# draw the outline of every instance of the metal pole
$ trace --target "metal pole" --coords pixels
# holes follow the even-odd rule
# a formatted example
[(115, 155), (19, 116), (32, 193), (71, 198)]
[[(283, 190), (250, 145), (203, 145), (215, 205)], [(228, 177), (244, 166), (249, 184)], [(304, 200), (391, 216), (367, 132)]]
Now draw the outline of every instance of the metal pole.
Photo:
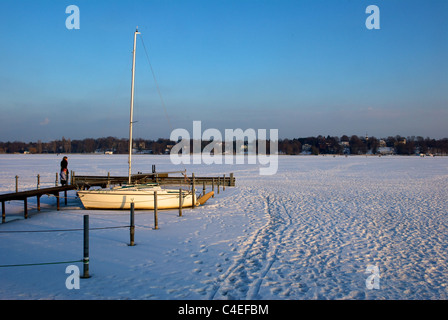
[(84, 215), (84, 231), (83, 252), (83, 274), (80, 278), (90, 278), (89, 271), (89, 215)]
[(182, 196), (182, 190), (180, 187), (179, 192), (179, 217), (182, 217), (182, 201), (183, 203), (182, 199), (183, 201)]
[(132, 201), (131, 205), (130, 216), (130, 246), (134, 246), (135, 244), (134, 240), (135, 230), (134, 210), (134, 204)]
[(25, 196), (24, 201), (24, 219), (27, 219), (28, 217), (27, 203), (27, 199)]
[(192, 208), (195, 208), (195, 176), (193, 172), (192, 175)]
[(219, 195), (220, 191), (220, 178), (218, 175), (217, 189), (217, 192)]
[(157, 191), (154, 191), (154, 223), (155, 225), (154, 229), (157, 230), (158, 228), (158, 214), (157, 209), (158, 211), (157, 206)]

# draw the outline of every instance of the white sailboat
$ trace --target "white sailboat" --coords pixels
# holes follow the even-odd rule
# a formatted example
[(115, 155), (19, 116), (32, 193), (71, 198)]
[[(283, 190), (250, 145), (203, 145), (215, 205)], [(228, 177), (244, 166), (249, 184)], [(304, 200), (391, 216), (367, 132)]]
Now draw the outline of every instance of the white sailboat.
[(131, 96), (130, 111), (129, 140), (129, 155), (128, 162), (129, 166), (128, 177), (128, 185), (104, 189), (82, 190), (78, 191), (78, 196), (86, 209), (130, 209), (132, 202), (135, 209), (154, 209), (155, 192), (157, 192), (157, 209), (172, 209), (181, 207), (192, 207), (193, 203), (197, 206), (204, 203), (212, 194), (209, 194), (200, 199), (196, 198), (195, 191), (183, 190), (181, 194), (178, 189), (165, 189), (156, 184), (143, 184), (133, 185), (131, 177), (132, 155), (132, 144), (134, 92), (135, 70), (136, 44), (137, 35), (141, 33), (137, 29), (134, 34), (133, 60), (132, 71)]
[(182, 193), (182, 200), (179, 201), (180, 194), (179, 190), (169, 189), (164, 189), (159, 186), (143, 185), (131, 185), (127, 186), (122, 186), (109, 189), (102, 189), (78, 191), (78, 195), (86, 209), (98, 209), (121, 210), (130, 209), (132, 202), (136, 210), (143, 209), (154, 209), (154, 193), (157, 192), (157, 209), (170, 209), (179, 208), (180, 204), (184, 207), (192, 207), (193, 201), (197, 207), (202, 203), (196, 197), (194, 192), (184, 190)]

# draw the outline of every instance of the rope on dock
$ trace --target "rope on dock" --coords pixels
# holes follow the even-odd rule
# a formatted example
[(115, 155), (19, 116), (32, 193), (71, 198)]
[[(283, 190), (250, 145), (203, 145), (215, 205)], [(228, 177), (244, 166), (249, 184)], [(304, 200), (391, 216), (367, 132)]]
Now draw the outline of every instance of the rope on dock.
[[(0, 231), (0, 235), (2, 233), (36, 233), (55, 232), (67, 232), (78, 231), (82, 231), (85, 229), (79, 228), (77, 229), (62, 229), (42, 230), (18, 230)], [(131, 225), (126, 225), (124, 226), (117, 226), (103, 227), (89, 228), (89, 230), (101, 230), (110, 229), (125, 228), (129, 228), (130, 226)]]

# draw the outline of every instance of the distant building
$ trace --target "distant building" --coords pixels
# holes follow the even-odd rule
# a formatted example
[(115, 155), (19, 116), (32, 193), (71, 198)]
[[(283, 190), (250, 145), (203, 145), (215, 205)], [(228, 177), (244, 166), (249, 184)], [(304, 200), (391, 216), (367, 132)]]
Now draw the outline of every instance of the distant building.
[(342, 148), (342, 150), (343, 154), (347, 155), (350, 154), (350, 142), (348, 141), (342, 141), (341, 140), (340, 145)]
[(390, 147), (389, 147), (383, 146), (385, 147), (380, 147), (377, 149), (377, 153), (383, 155), (390, 155), (394, 153), (394, 148)]
[(303, 144), (302, 147), (302, 154), (311, 154), (311, 152), (312, 146), (308, 144)]

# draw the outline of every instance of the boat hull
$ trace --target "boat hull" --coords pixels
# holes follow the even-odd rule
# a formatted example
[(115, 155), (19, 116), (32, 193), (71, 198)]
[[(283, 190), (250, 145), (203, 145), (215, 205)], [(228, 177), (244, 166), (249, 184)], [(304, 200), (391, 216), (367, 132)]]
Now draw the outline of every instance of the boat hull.
[[(92, 190), (78, 191), (78, 195), (85, 209), (98, 209), (121, 210), (129, 210), (131, 207), (131, 203), (134, 203), (134, 209), (139, 210), (145, 209), (147, 210), (154, 209), (154, 191), (157, 191), (157, 209), (172, 209), (179, 208), (179, 190), (167, 190), (163, 189), (153, 190), (120, 190), (108, 189), (106, 190)], [(195, 205), (199, 205), (195, 196), (190, 192), (185, 191), (182, 196), (182, 207), (191, 207), (194, 201)]]

